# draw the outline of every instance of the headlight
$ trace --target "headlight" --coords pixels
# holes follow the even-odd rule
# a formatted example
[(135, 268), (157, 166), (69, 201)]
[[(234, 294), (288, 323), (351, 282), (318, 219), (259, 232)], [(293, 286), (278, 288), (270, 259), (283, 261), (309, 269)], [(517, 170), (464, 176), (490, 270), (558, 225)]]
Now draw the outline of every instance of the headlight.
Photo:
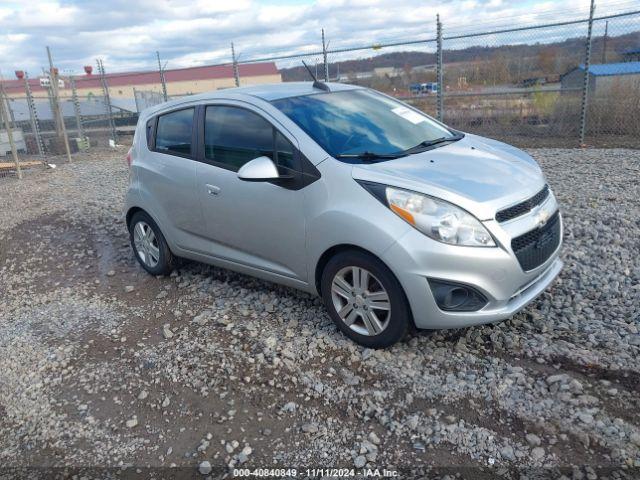
[(385, 192), (387, 203), (390, 209), (407, 222), (426, 235), (441, 242), (456, 245), (491, 247), (496, 246), (493, 238), (482, 224), (474, 217), (462, 209), (444, 201), (418, 193), (386, 186)]

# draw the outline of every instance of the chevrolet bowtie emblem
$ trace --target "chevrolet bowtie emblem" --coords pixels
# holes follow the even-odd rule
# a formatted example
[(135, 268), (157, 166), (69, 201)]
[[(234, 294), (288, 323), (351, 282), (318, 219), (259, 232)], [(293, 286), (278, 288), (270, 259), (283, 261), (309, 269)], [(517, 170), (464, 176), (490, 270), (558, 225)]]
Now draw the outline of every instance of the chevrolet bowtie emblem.
[(540, 209), (535, 215), (535, 219), (537, 227), (543, 227), (547, 222), (550, 216), (548, 211), (544, 209)]

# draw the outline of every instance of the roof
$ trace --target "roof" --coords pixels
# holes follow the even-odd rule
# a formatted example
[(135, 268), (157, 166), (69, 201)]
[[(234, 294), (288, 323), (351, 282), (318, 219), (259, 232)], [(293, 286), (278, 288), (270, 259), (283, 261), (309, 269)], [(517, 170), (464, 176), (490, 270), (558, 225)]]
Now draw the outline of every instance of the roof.
[[(157, 105), (144, 110), (147, 116), (159, 111), (169, 109), (182, 104), (189, 103), (220, 99), (245, 100), (249, 97), (258, 98), (268, 102), (280, 99), (315, 94), (323, 94), (327, 92), (313, 88), (313, 82), (289, 82), (268, 84), (264, 84), (217, 90), (200, 94), (187, 96)], [(326, 82), (332, 92), (360, 89), (364, 88), (358, 86), (339, 83)]]
[(635, 49), (630, 49), (623, 52), (623, 54), (628, 55), (640, 54), (640, 48), (633, 48)]
[[(634, 74), (640, 74), (640, 62), (624, 62), (620, 63), (596, 64), (589, 65), (589, 74), (596, 76), (610, 76)], [(583, 63), (576, 68), (584, 71), (585, 67)]]
[[(165, 70), (165, 80), (169, 83), (174, 82), (229, 78), (234, 78), (232, 65), (216, 65)], [(105, 75), (109, 87), (116, 87), (120, 86), (154, 84), (160, 82), (159, 71), (112, 73)], [(240, 78), (247, 77), (273, 75), (277, 75), (278, 71), (275, 62), (265, 62), (261, 63), (243, 64), (238, 65)], [(96, 74), (90, 75), (75, 76), (77, 88), (101, 88), (100, 76)], [(24, 93), (24, 80), (2, 80), (7, 93)], [(33, 92), (46, 90), (40, 86), (39, 78), (32, 78), (28, 80)], [(64, 88), (68, 87), (67, 81)]]

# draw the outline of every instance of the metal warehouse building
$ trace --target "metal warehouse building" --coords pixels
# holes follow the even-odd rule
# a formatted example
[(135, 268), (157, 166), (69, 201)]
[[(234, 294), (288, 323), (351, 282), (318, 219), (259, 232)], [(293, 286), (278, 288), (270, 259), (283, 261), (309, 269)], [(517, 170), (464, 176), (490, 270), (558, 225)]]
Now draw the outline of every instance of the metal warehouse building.
[[(640, 61), (633, 61), (629, 62), (600, 64), (594, 64), (589, 66), (589, 91), (593, 94), (599, 95), (605, 94), (614, 88), (621, 88), (640, 89)], [(583, 87), (585, 66), (582, 64), (561, 76), (561, 85), (562, 89), (579, 89)]]

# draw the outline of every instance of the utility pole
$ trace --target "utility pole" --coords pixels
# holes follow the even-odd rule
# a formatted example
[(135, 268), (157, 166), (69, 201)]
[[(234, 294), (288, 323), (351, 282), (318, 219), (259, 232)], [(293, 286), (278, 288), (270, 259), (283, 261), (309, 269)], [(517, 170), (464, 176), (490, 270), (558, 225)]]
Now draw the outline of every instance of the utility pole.
[(581, 110), (580, 135), (579, 141), (581, 147), (585, 146), (584, 142), (586, 131), (587, 111), (589, 95), (589, 75), (591, 51), (593, 20), (595, 8), (595, 0), (591, 0), (586, 43), (585, 47), (585, 60), (584, 64), (585, 68), (584, 74), (582, 96)]
[(163, 95), (164, 101), (168, 101), (167, 91), (165, 77), (164, 73), (164, 69), (162, 66), (160, 58), (159, 51), (156, 51), (158, 64)]
[(6, 94), (4, 90), (4, 86), (0, 81), (0, 118), (3, 122), (6, 130), (10, 146), (12, 152), (12, 156), (15, 164), (17, 174), (19, 179), (22, 179), (22, 173), (20, 168), (18, 155), (13, 136), (12, 127), (9, 114), (5, 102), (7, 99)]
[(607, 20), (605, 24), (605, 30), (603, 38), (602, 60), (603, 65), (605, 62), (606, 64), (607, 45), (608, 35), (608, 25), (609, 21)]
[(237, 59), (235, 53), (234, 44), (235, 43), (231, 42), (231, 48), (233, 67), (233, 73), (236, 87), (240, 87), (240, 81), (238, 64)]
[(325, 42), (325, 33), (323, 28), (322, 31), (322, 47), (323, 51), (324, 73), (324, 78), (325, 82), (329, 82), (329, 70), (327, 58), (327, 46)]
[(71, 161), (70, 149), (63, 115), (59, 102), (58, 87), (59, 76), (58, 75), (58, 69), (53, 66), (52, 56), (49, 46), (46, 47), (50, 69), (50, 85), (53, 101), (57, 115), (57, 118), (60, 123), (60, 130), (62, 135), (69, 164)]

